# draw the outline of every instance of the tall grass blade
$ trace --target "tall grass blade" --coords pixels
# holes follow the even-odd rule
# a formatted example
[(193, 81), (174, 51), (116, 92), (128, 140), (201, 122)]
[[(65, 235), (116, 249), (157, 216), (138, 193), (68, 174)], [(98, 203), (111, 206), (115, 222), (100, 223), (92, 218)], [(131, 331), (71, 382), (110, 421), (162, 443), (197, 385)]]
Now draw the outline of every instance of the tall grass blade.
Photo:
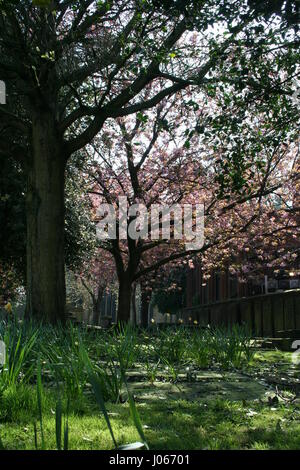
[(96, 397), (97, 402), (99, 406), (102, 411), (110, 433), (115, 447), (116, 448), (118, 447), (111, 425), (109, 417), (106, 409), (104, 400), (102, 392), (102, 388), (99, 380), (94, 371), (91, 363), (86, 351), (82, 345), (81, 346), (80, 350), (82, 359), (86, 367), (88, 374), (89, 380), (91, 384)]
[(66, 414), (64, 422), (64, 450), (67, 451), (69, 447), (69, 426), (68, 422), (69, 416), (69, 406), (70, 402), (68, 397), (67, 405)]
[(34, 433), (34, 439), (35, 449), (38, 450), (38, 444), (37, 433), (37, 429), (36, 422), (33, 423)]
[(42, 401), (43, 391), (42, 387), (41, 370), (41, 366), (40, 359), (38, 359), (37, 368), (37, 396), (38, 408), (40, 424), (41, 439), (41, 443), (42, 449), (43, 451), (45, 448), (45, 444), (44, 435), (43, 424), (42, 405)]
[(56, 404), (56, 442), (57, 450), (61, 450), (62, 438), (62, 405), (61, 400), (60, 398)]
[(132, 395), (129, 389), (124, 371), (121, 367), (121, 372), (123, 381), (126, 387), (130, 409), (131, 415), (139, 435), (143, 442), (143, 443), (147, 450), (149, 450), (149, 447), (146, 440), (143, 430), (142, 424)]

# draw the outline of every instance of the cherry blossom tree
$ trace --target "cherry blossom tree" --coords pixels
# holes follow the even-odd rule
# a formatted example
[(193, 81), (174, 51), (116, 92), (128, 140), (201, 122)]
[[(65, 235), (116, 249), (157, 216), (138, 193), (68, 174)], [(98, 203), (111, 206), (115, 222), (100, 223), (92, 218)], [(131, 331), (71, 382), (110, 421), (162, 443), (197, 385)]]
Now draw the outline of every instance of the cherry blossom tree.
[[(198, 249), (187, 249), (185, 236), (178, 240), (175, 235), (175, 219), (171, 219), (170, 240), (161, 236), (157, 239), (151, 238), (148, 215), (145, 234), (139, 211), (128, 216), (129, 228), (131, 222), (139, 224), (139, 236), (135, 241), (127, 230), (125, 240), (120, 235), (120, 227), (117, 223), (115, 239), (101, 240), (101, 247), (113, 255), (119, 284), (118, 321), (129, 321), (132, 287), (138, 280), (149, 290), (166, 271), (182, 265), (192, 265), (201, 258), (208, 276), (212, 268), (225, 266), (233, 254), (240, 254), (251, 246), (259, 255), (258, 243), (275, 243), (272, 234), (276, 229), (282, 240), (297, 236), (298, 224), (294, 222), (297, 196), (290, 190), (298, 185), (299, 156), (293, 132), (279, 143), (274, 142), (272, 149), (264, 134), (269, 131), (270, 121), (266, 121), (264, 116), (255, 115), (248, 125), (249, 139), (256, 135), (256, 144), (260, 143), (259, 153), (252, 154), (252, 147), (246, 148), (244, 157), (247, 165), (240, 170), (246, 184), (238, 187), (228, 184), (224, 192), (224, 181), (220, 177), (226, 161), (230, 164), (230, 156), (219, 142), (216, 148), (217, 134), (208, 140), (202, 133), (189, 134), (188, 146), (186, 138), (186, 122), (195, 119), (195, 126), (208, 118), (214, 103), (207, 104), (198, 97), (199, 108), (196, 113), (177, 104), (192, 98), (189, 89), (175, 96), (173, 101), (162, 102), (155, 110), (110, 122), (105, 125), (100, 140), (95, 139), (87, 151), (93, 157), (86, 169), (89, 179), (88, 191), (93, 202), (95, 220), (99, 204), (111, 204), (118, 215), (120, 196), (124, 197), (129, 206), (142, 203), (149, 211), (157, 202), (170, 206), (202, 203), (205, 208), (205, 243)], [(266, 222), (273, 227), (266, 229)]]

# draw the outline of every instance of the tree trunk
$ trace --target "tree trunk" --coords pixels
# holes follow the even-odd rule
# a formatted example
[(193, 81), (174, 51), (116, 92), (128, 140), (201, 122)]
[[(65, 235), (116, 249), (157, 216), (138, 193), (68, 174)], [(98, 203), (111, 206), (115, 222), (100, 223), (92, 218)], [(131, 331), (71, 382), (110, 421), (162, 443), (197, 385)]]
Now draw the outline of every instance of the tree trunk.
[(56, 323), (65, 321), (65, 277), (64, 254), (64, 217), (65, 213), (64, 200), (65, 164), (66, 160), (60, 138), (56, 132), (54, 120), (51, 115), (40, 113), (33, 118), (32, 149), (30, 160), (28, 164), (27, 209), (27, 315), (47, 322)]
[(132, 283), (126, 275), (119, 279), (118, 302), (117, 321), (121, 323), (128, 323), (130, 320), (131, 295), (132, 287)]
[(134, 284), (133, 288), (132, 286), (131, 297), (131, 306), (130, 319), (130, 323), (134, 326), (136, 326), (137, 322), (137, 318), (136, 303), (136, 284)]
[(141, 295), (141, 327), (143, 328), (147, 328), (148, 326), (149, 321), (148, 320), (149, 304), (149, 300), (147, 291), (141, 286), (142, 290)]
[(93, 302), (93, 319), (92, 324), (97, 326), (99, 323), (101, 311), (101, 304), (103, 296), (103, 291), (105, 290), (101, 287), (99, 287), (97, 293), (97, 297), (94, 297)]

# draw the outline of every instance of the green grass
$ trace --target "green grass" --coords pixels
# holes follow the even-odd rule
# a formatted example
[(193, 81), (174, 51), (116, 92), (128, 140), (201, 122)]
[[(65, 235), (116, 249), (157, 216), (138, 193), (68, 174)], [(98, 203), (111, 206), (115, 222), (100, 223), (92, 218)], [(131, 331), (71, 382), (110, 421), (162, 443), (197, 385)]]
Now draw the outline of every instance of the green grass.
[(288, 368), (292, 361), (292, 352), (286, 352), (274, 349), (275, 350), (259, 350), (255, 352), (255, 354), (250, 363), (250, 366), (254, 366), (258, 367), (261, 365), (266, 365), (270, 364)]
[[(137, 405), (144, 428), (145, 435), (151, 449), (262, 449), (300, 449), (300, 405), (279, 405), (274, 408), (264, 404), (252, 402), (234, 402), (219, 400), (212, 402), (188, 402), (183, 400), (171, 401), (169, 403), (157, 401)], [(69, 427), (69, 449), (113, 449), (113, 444), (103, 416), (92, 399), (85, 397), (79, 405), (75, 400), (70, 403)], [(23, 399), (21, 407), (15, 406), (9, 420), (4, 423), (1, 418), (0, 429), (3, 443), (6, 449), (34, 449), (33, 420), (38, 418), (37, 406), (34, 388), (29, 386), (22, 389)], [(131, 418), (128, 404), (110, 404), (107, 407), (114, 434), (120, 446), (140, 439)], [(49, 390), (45, 392), (43, 407), (43, 425), (46, 445), (47, 449), (56, 449), (55, 428), (55, 404), (57, 395), (55, 391)], [(2, 402), (2, 409), (11, 405), (13, 396), (7, 395)]]
[[(126, 326), (121, 330), (98, 331), (72, 327), (58, 328), (11, 323), (8, 327), (0, 323), (0, 337), (7, 343), (7, 366), (0, 371), (0, 437), (5, 449), (31, 449), (44, 447), (51, 450), (64, 446), (64, 432), (68, 430), (68, 449), (109, 449), (139, 441), (147, 443), (151, 449), (300, 449), (300, 402), (268, 401), (267, 388), (264, 378), (284, 379), (280, 391), (298, 376), (300, 368), (292, 364), (291, 353), (253, 349), (248, 332), (238, 327), (232, 331), (222, 329), (206, 330), (178, 328), (148, 331), (138, 331)], [(41, 373), (42, 387), (38, 379)]]

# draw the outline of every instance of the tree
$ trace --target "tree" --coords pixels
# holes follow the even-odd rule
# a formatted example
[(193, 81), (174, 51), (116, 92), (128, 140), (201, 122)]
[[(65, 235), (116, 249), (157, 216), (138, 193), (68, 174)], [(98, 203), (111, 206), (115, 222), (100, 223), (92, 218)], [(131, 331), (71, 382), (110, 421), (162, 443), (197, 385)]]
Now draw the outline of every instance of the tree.
[(80, 270), (75, 273), (78, 279), (82, 284), (88, 293), (91, 299), (93, 307), (93, 311), (92, 324), (98, 325), (101, 313), (101, 303), (105, 292), (112, 292), (116, 279), (115, 268), (112, 255), (106, 251), (98, 247), (88, 261), (84, 263)]
[[(94, 149), (94, 159), (87, 168), (90, 184), (88, 191), (95, 207), (95, 218), (99, 204), (103, 203), (112, 204), (117, 214), (119, 210), (119, 196), (124, 197), (129, 206), (136, 204), (143, 203), (148, 210), (155, 204), (163, 203), (171, 205), (188, 202), (188, 197), (199, 183), (199, 161), (195, 155), (195, 151), (189, 151), (183, 148), (184, 138), (180, 147), (176, 148), (176, 138), (180, 141), (180, 135), (175, 136), (175, 130), (178, 123), (176, 99), (174, 101), (162, 103), (155, 111), (143, 115), (139, 113), (130, 118), (120, 118), (117, 123), (109, 122), (105, 125), (100, 139), (95, 139), (93, 143), (86, 151), (90, 153)], [(179, 247), (176, 240), (166, 240), (132, 239), (128, 230), (124, 240), (121, 239), (119, 224), (116, 231), (116, 239), (101, 241), (101, 248), (108, 251), (114, 257), (119, 286), (118, 307), (118, 321), (128, 321), (130, 316), (130, 309), (133, 285), (138, 281), (144, 284), (142, 267), (144, 263), (152, 264), (152, 258), (159, 255), (161, 250), (171, 256), (174, 252), (183, 250), (184, 241), (179, 240)], [(137, 220), (133, 213), (128, 218), (129, 226)], [(171, 227), (171, 235), (175, 230)], [(147, 233), (149, 231), (147, 219)]]
[[(101, 240), (101, 247), (114, 257), (119, 284), (118, 321), (129, 321), (132, 286), (139, 281), (152, 287), (159, 284), (167, 273), (179, 265), (185, 265), (202, 258), (208, 276), (213, 268), (225, 266), (233, 254), (241, 254), (245, 248), (258, 241), (266, 243), (274, 230), (279, 231), (282, 242), (290, 231), (296, 236), (300, 225), (293, 222), (293, 211), (287, 211), (287, 207), (295, 209), (296, 200), (291, 189), (297, 187), (299, 162), (295, 134), (292, 127), (287, 138), (284, 128), (280, 141), (269, 138), (273, 131), (273, 120), (263, 115), (247, 115), (248, 144), (243, 146), (243, 161), (247, 163), (232, 175), (228, 171), (220, 172), (220, 167), (232, 164), (232, 152), (228, 152), (228, 147), (215, 142), (221, 137), (215, 132), (209, 143), (205, 134), (189, 133), (189, 145), (186, 140), (186, 121), (191, 121), (194, 112), (186, 110), (180, 117), (179, 110), (186, 97), (191, 98), (190, 92), (186, 90), (171, 101), (163, 102), (154, 110), (105, 124), (100, 140), (96, 139), (86, 152), (94, 152), (94, 158), (87, 169), (90, 182), (88, 190), (94, 205), (94, 213), (104, 203), (111, 205), (118, 216), (114, 234), (114, 226), (107, 239)], [(202, 202), (205, 207), (205, 243), (194, 250), (186, 246), (187, 238), (177, 239), (175, 235), (175, 221), (171, 218), (170, 239), (162, 237), (161, 228), (159, 238), (150, 237), (150, 220), (148, 212), (145, 220), (141, 209), (137, 208), (135, 213), (127, 213), (126, 217), (129, 229), (124, 237), (120, 235), (120, 196), (124, 197), (129, 206), (142, 203), (149, 212), (155, 204), (165, 204), (169, 207)], [(198, 101), (197, 121), (207, 120), (214, 105), (217, 117), (218, 98), (208, 106)], [(133, 238), (129, 228), (132, 223), (136, 224), (137, 238)], [(99, 220), (102, 224), (107, 223), (101, 219), (110, 209), (103, 207)], [(273, 228), (268, 236), (266, 221), (272, 221)], [(282, 201), (283, 209), (278, 208), (278, 197)], [(256, 144), (256, 151), (253, 155), (252, 142)], [(213, 120), (211, 130), (216, 128)], [(229, 176), (229, 183), (223, 180)]]
[[(27, 215), (27, 302), (30, 315), (53, 322), (65, 319), (64, 226), (65, 205), (64, 200), (65, 168), (70, 156), (86, 146), (98, 134), (106, 120), (149, 109), (162, 100), (191, 85), (203, 88), (209, 71), (213, 71), (218, 63), (228, 59), (237, 39), (248, 48), (249, 39), (259, 36), (255, 28), (262, 13), (243, 0), (236, 2), (196, 1), (168, 2), (159, 9), (156, 1), (140, 0), (93, 1), (45, 0), (8, 0), (0, 3), (0, 76), (7, 82), (8, 104), (0, 107), (1, 153), (12, 151), (15, 157), (23, 159), (27, 175), (26, 211)], [(263, 35), (263, 43), (270, 48), (270, 37), (280, 37), (280, 23), (267, 35)], [(152, 82), (158, 83), (160, 90), (141, 99), (141, 92)], [(215, 38), (211, 26), (222, 23), (223, 33)], [(282, 51), (286, 51), (294, 40), (288, 36), (283, 39)], [(192, 30), (199, 36), (196, 43), (190, 40)]]

